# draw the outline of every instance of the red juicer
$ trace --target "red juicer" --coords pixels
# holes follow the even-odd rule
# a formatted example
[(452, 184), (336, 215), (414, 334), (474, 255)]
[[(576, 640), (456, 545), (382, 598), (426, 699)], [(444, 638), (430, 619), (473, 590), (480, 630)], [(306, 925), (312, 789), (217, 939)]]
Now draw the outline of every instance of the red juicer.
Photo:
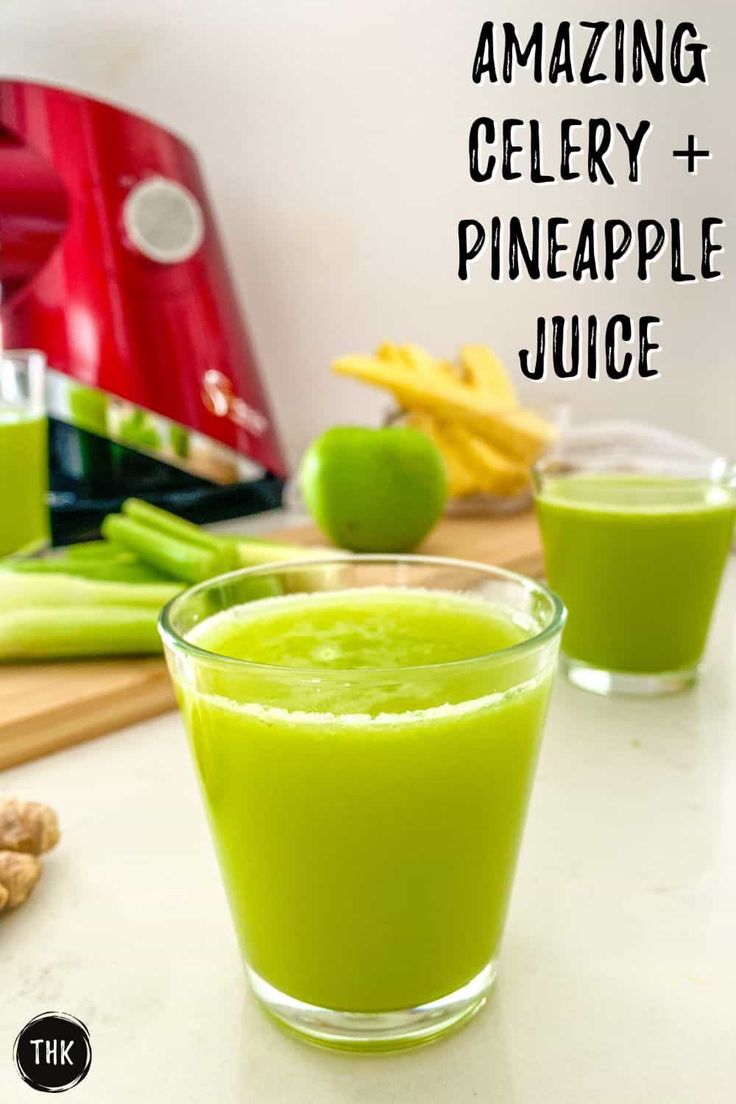
[(196, 157), (181, 139), (147, 119), (78, 93), (26, 81), (0, 80), (0, 318), (5, 349), (36, 348), (46, 354), (49, 366), (48, 398), (52, 424), (52, 483), (58, 505), (109, 506), (108, 499), (139, 493), (175, 505), (177, 493), (185, 506), (208, 500), (208, 487), (229, 499), (215, 514), (245, 513), (254, 507), (243, 487), (271, 483), (274, 493), (254, 505), (273, 505), (285, 473), (284, 461)]

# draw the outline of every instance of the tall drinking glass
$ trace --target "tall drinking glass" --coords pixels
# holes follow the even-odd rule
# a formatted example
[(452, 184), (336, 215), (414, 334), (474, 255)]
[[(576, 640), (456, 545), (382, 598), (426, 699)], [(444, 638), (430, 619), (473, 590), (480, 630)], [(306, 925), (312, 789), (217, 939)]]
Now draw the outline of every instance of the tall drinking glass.
[(44, 546), (49, 541), (47, 422), (45, 413), (44, 392), (45, 357), (37, 351), (10, 351), (0, 354), (0, 556), (31, 553)]
[(467, 1019), (482, 1005), (496, 975), (498, 953), (564, 616), (560, 601), (543, 586), (515, 574), (474, 564), (427, 557), (360, 556), (285, 564), (237, 572), (195, 587), (171, 602), (162, 617), (162, 638), (189, 736), (251, 985), (265, 1009), (295, 1033), (334, 1047), (386, 1049), (429, 1040)]
[(598, 693), (660, 694), (685, 689), (697, 678), (726, 560), (733, 539), (736, 514), (736, 472), (727, 463), (696, 458), (598, 450), (586, 454), (577, 449), (565, 455), (564, 451), (541, 462), (535, 470), (535, 493), (549, 583), (565, 602), (569, 615), (561, 647), (568, 676), (576, 686)]

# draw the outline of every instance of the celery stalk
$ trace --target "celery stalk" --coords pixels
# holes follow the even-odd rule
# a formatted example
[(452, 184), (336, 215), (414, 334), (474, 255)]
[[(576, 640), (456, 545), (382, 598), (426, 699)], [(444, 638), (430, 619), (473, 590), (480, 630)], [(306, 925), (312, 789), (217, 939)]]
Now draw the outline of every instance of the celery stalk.
[(160, 652), (161, 645), (157, 629), (157, 613), (152, 608), (98, 605), (85, 607), (60, 605), (44, 608), (17, 609), (0, 617), (0, 662), (7, 662), (114, 655), (153, 654)]
[[(235, 540), (241, 567), (251, 567), (262, 566), (280, 562), (287, 562), (293, 565), (288, 577), (282, 578), (281, 585), (289, 592), (295, 592), (328, 589), (338, 583), (340, 569), (338, 563), (342, 557), (341, 553), (333, 549), (311, 548), (301, 545), (255, 540), (240, 537)], [(317, 570), (311, 568), (300, 571), (298, 566), (299, 561), (308, 560), (336, 560), (335, 566), (327, 565)]]
[(332, 551), (319, 548), (311, 548), (301, 545), (275, 542), (259, 539), (252, 539), (239, 536), (223, 538), (233, 542), (236, 549), (239, 567), (251, 567), (271, 564), (271, 563), (309, 558), (313, 559), (326, 558), (336, 554)]
[(157, 530), (132, 518), (119, 515), (107, 515), (102, 526), (102, 533), (105, 538), (134, 552), (148, 565), (174, 578), (191, 583), (200, 582), (219, 573), (223, 568), (224, 558), (219, 551), (191, 543), (184, 543), (161, 530)]
[(135, 562), (136, 558), (135, 554), (125, 549), (119, 548), (104, 540), (81, 542), (65, 546), (60, 550), (61, 554), (75, 560), (91, 559), (96, 560), (104, 558), (118, 561)]
[(182, 542), (196, 545), (214, 552), (221, 552), (222, 539), (207, 532), (198, 525), (143, 500), (129, 498), (122, 504), (122, 512), (124, 516), (168, 535)]
[(123, 516), (110, 516), (103, 525), (103, 535), (135, 552), (151, 566), (189, 582), (197, 582), (218, 573), (240, 567), (253, 567), (318, 557), (330, 558), (339, 554), (332, 551), (235, 535), (219, 535), (207, 532), (195, 524), (142, 500), (129, 498), (122, 504)]
[(149, 611), (157, 611), (182, 590), (181, 585), (174, 582), (158, 583), (133, 583), (89, 580), (62, 574), (28, 574), (11, 571), (0, 571), (0, 611), (3, 622), (7, 614), (32, 608), (46, 609), (52, 607), (136, 607)]
[(122, 557), (119, 561), (113, 558), (71, 557), (64, 555), (32, 558), (15, 561), (3, 566), (2, 570), (8, 570), (23, 574), (63, 574), (81, 578), (108, 581), (140, 583), (152, 583), (171, 582), (170, 578), (142, 563), (131, 556), (129, 560)]
[(175, 539), (214, 551), (228, 561), (220, 570), (265, 565), (279, 561), (288, 561), (322, 555), (322, 551), (294, 544), (273, 542), (267, 539), (234, 535), (219, 535), (208, 532), (195, 524), (142, 500), (127, 499), (122, 508), (124, 516), (154, 529)]

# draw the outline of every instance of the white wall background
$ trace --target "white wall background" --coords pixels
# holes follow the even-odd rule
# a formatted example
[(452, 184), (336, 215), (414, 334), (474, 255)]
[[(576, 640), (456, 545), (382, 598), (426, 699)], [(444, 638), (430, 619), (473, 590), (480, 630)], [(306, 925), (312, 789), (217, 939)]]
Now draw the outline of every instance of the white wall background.
[[(730, 0), (637, 0), (567, 0), (565, 5), (534, 0), (202, 0), (0, 0), (0, 65), (6, 74), (55, 81), (115, 100), (179, 130), (197, 147), (203, 159), (231, 260), (289, 451), (294, 458), (312, 435), (333, 420), (371, 422), (385, 404), (380, 394), (328, 375), (329, 360), (343, 352), (368, 350), (383, 339), (417, 342), (445, 355), (463, 341), (488, 341), (514, 366), (517, 349), (529, 343), (537, 313), (661, 314), (661, 380), (625, 382), (552, 381), (523, 387), (531, 402), (568, 397), (578, 417), (621, 416), (647, 418), (736, 454), (736, 317), (732, 278), (695, 287), (672, 286), (665, 261), (649, 286), (628, 276), (615, 285), (493, 284), (477, 266), (470, 284), (456, 280), (455, 233), (458, 218), (518, 214), (685, 218), (697, 250), (699, 219), (710, 214), (732, 219), (736, 205), (735, 100), (736, 15)], [(676, 86), (538, 88), (523, 76), (514, 88), (473, 86), (469, 69), (482, 20), (490, 18), (526, 25), (535, 19), (654, 18), (664, 13), (670, 28), (680, 19), (693, 19), (710, 45), (708, 88)], [(581, 181), (542, 189), (523, 182), (478, 186), (467, 178), (465, 150), (469, 123), (478, 114), (542, 118), (551, 155), (556, 159), (555, 124), (564, 115), (605, 115), (632, 125), (645, 116), (656, 124), (645, 155), (645, 179), (640, 187), (599, 188)], [(671, 157), (692, 131), (715, 157), (692, 177)], [(722, 257), (726, 275), (736, 257)]]

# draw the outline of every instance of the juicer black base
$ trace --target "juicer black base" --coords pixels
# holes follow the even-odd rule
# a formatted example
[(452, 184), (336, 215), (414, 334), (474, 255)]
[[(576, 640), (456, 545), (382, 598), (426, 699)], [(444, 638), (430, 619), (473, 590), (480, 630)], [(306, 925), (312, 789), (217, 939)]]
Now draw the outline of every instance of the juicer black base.
[(281, 506), (284, 480), (269, 473), (253, 481), (221, 486), (197, 477), (133, 450), (52, 419), (50, 423), (50, 469), (52, 542), (56, 546), (98, 538), (102, 519), (109, 513), (118, 511), (125, 497), (140, 497), (197, 523), (209, 523), (254, 514)]

